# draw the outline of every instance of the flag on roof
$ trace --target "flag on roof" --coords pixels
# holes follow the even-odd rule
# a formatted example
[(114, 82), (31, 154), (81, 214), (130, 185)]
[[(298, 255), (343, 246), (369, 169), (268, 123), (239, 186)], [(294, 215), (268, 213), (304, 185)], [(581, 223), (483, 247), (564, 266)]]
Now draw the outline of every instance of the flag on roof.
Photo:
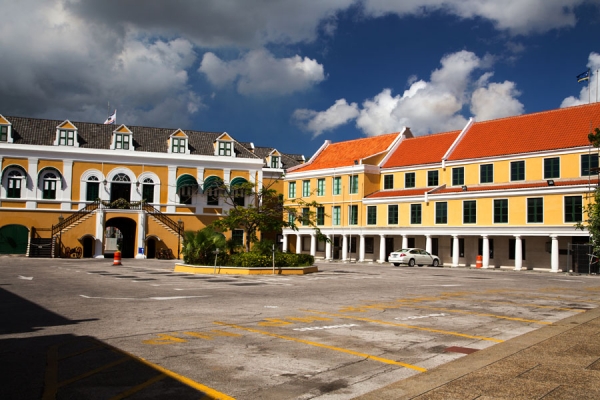
[(104, 122), (104, 124), (115, 124), (116, 122), (116, 116), (117, 110), (115, 109), (114, 113), (107, 118)]
[(585, 71), (585, 72), (578, 75), (577, 76), (577, 82), (579, 83), (586, 80), (589, 80), (589, 75), (590, 71), (589, 70)]

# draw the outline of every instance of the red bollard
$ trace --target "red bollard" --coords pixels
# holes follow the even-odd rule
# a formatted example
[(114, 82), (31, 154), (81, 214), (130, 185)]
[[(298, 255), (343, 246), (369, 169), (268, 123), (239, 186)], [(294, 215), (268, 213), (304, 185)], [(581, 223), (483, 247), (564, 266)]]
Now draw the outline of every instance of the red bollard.
[(113, 266), (122, 265), (121, 262), (121, 253), (120, 251), (116, 251), (114, 254)]

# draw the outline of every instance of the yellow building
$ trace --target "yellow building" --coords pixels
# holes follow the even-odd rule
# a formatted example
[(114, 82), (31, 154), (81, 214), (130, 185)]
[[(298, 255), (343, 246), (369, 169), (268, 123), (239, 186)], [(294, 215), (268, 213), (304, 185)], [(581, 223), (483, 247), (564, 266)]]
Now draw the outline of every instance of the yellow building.
[[(213, 188), (222, 183), (232, 186), (238, 183), (249, 182), (259, 187), (269, 185), (280, 178), (288, 167), (298, 165), (302, 160), (301, 156), (284, 154), (272, 148), (256, 148), (250, 143), (239, 143), (226, 132), (203, 132), (160, 128), (101, 124), (15, 117), (0, 116), (0, 156), (1, 176), (0, 199), (0, 254), (27, 254), (31, 256), (101, 257), (112, 254), (119, 247), (124, 257), (141, 257), (178, 256), (181, 231), (201, 229), (226, 213), (230, 207)], [(236, 198), (236, 204), (247, 204), (254, 200), (252, 196)], [(233, 231), (232, 236), (243, 241), (243, 231)]]
[[(572, 268), (574, 261), (568, 250), (572, 245), (588, 242), (588, 232), (575, 229), (575, 224), (585, 218), (583, 211), (589, 194), (598, 184), (598, 150), (590, 148), (587, 136), (592, 129), (600, 126), (600, 103), (481, 122), (469, 121), (462, 130), (417, 137), (413, 137), (407, 129), (385, 150), (374, 146), (377, 137), (332, 144), (327, 142), (306, 164), (291, 168), (285, 178), (287, 197), (298, 197), (303, 184), (309, 189), (323, 187), (323, 197), (312, 191), (307, 198), (322, 202), (325, 216), (318, 223), (321, 232), (330, 238), (331, 243), (317, 243), (310, 228), (299, 226), (299, 231), (284, 230), (285, 247), (297, 252), (306, 252), (325, 259), (385, 262), (390, 252), (402, 248), (419, 247), (439, 256), (446, 265), (475, 265), (478, 255), (484, 268), (545, 269), (556, 271)], [(342, 182), (342, 195), (331, 196), (337, 181)], [(351, 154), (361, 148), (364, 154)]]

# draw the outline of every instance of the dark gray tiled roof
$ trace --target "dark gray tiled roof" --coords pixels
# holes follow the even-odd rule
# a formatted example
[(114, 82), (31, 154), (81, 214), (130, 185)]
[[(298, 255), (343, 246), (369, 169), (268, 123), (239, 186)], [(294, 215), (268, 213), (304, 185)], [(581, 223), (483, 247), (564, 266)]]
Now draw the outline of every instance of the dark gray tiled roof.
[[(303, 163), (305, 158), (301, 155), (293, 155), (287, 154), (280, 152), (282, 156), (281, 159), (283, 166), (283, 170)], [(275, 148), (269, 147), (261, 147), (255, 146), (254, 154), (260, 157), (264, 160)]]
[[(12, 125), (12, 136), (15, 144), (52, 146), (56, 137), (56, 128), (65, 121), (9, 116), (4, 116)], [(135, 151), (140, 151), (162, 153), (168, 153), (168, 138), (178, 129), (168, 128), (158, 128), (126, 125), (132, 132)], [(121, 125), (109, 125), (93, 123), (69, 121), (77, 128), (79, 148), (104, 149), (110, 150), (112, 132)], [(188, 136), (188, 142), (190, 154), (203, 155), (214, 155), (213, 143), (224, 132), (210, 132), (183, 130)], [(260, 158), (236, 141), (234, 145), (236, 157), (245, 158)]]

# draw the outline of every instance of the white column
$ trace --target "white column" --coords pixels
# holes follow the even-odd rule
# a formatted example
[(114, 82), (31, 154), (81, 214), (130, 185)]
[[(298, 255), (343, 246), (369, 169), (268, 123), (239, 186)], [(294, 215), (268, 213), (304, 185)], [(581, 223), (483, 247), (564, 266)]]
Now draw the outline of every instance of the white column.
[(296, 254), (301, 254), (302, 250), (301, 249), (301, 235), (298, 233), (296, 233)]
[(342, 237), (343, 238), (342, 245), (342, 261), (347, 261), (348, 255), (348, 238), (347, 234), (343, 234)]
[(489, 259), (490, 261), (489, 254), (489, 240), (488, 235), (481, 235), (482, 237), (482, 268), (489, 268)]
[[(37, 206), (38, 180), (38, 158), (29, 158), (27, 171), (30, 178), (25, 180), (25, 189), (26, 207), (28, 209), (35, 209)], [(29, 180), (31, 180), (31, 185), (29, 184)]]
[(358, 261), (360, 262), (364, 262), (365, 256), (365, 238), (364, 234), (360, 234), (359, 238), (359, 257)]
[(559, 272), (559, 246), (558, 239), (557, 235), (552, 235), (551, 238), (551, 272)]
[(168, 193), (167, 206), (166, 213), (174, 213), (176, 209), (175, 204), (178, 202), (176, 190), (177, 180), (176, 174), (177, 166), (168, 166), (168, 176), (167, 183)]
[(283, 234), (282, 245), (282, 252), (287, 252), (288, 250), (288, 234)]
[(522, 269), (522, 243), (520, 235), (515, 235), (515, 266), (514, 270), (519, 271)]
[(313, 257), (316, 256), (316, 234), (312, 233), (311, 232), (310, 238), (311, 236), (310, 249), (310, 253)]
[(327, 239), (327, 241), (325, 245), (325, 259), (329, 261), (332, 259), (332, 239), (331, 235), (326, 235)]
[(408, 237), (406, 235), (402, 235), (402, 248), (404, 249), (408, 247)]
[(139, 249), (145, 247), (144, 245), (145, 241), (144, 241), (146, 234), (146, 222), (147, 220), (145, 211), (140, 211), (138, 215), (137, 243), (136, 254), (135, 259), (145, 259), (146, 257), (144, 253), (145, 252), (139, 253)]
[(451, 267), (458, 267), (459, 261), (459, 238), (457, 235), (453, 235), (453, 248), (452, 263)]
[(429, 253), (431, 254), (432, 252), (432, 240), (431, 235), (426, 235), (426, 246), (425, 250)]
[(385, 248), (385, 240), (386, 236), (384, 235), (380, 235), (380, 254), (378, 262), (380, 263), (384, 263), (386, 259)]
[[(72, 191), (72, 174), (73, 160), (64, 160), (63, 163), (62, 178), (60, 182), (61, 187), (60, 190), (60, 199), (68, 201), (61, 203), (61, 210), (71, 210), (71, 202), (73, 194)], [(63, 185), (63, 180), (64, 182), (64, 188)]]
[(96, 225), (95, 236), (96, 238), (95, 243), (94, 258), (104, 258), (104, 250), (103, 246), (104, 234), (104, 224), (105, 214), (103, 210), (99, 209), (96, 212)]
[(230, 183), (231, 169), (225, 168), (223, 170), (224, 177), (223, 180), (224, 184), (228, 184), (227, 185)]

